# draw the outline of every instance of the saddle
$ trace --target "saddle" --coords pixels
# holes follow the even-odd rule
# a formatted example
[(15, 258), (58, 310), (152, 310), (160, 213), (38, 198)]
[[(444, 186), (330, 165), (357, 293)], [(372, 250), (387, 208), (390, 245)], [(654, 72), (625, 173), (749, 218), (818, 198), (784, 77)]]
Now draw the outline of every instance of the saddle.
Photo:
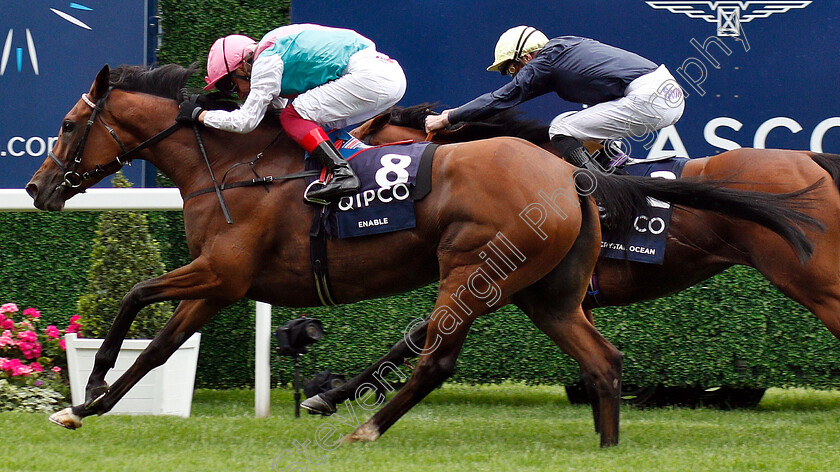
[[(318, 295), (322, 304), (326, 306), (336, 305), (329, 288), (327, 249), (327, 240), (335, 238), (354, 238), (414, 228), (416, 223), (413, 203), (430, 194), (433, 157), (438, 145), (431, 143), (402, 142), (380, 146), (368, 146), (343, 131), (338, 130), (328, 133), (361, 181), (360, 191), (355, 195), (344, 197), (325, 206), (316, 206), (310, 230), (310, 257)], [(307, 159), (306, 170), (319, 170), (320, 166), (314, 159)], [(317, 179), (312, 177), (309, 188)], [(324, 177), (325, 171), (321, 170), (320, 177)]]

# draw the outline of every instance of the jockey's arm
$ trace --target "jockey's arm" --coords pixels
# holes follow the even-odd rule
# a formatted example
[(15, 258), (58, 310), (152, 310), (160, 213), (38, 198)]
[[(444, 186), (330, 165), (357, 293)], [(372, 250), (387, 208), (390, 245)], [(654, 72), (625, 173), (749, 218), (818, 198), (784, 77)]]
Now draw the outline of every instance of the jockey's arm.
[(547, 84), (549, 74), (544, 70), (544, 65), (535, 60), (525, 65), (510, 82), (495, 91), (484, 94), (452, 111), (447, 118), (452, 123), (463, 121), (473, 121), (488, 117), (500, 111), (511, 108), (530, 99), (551, 91)]
[(259, 125), (270, 105), (282, 107), (285, 103), (285, 99), (280, 98), (283, 69), (283, 62), (279, 55), (271, 55), (255, 61), (252, 72), (250, 86), (250, 91), (244, 103), (239, 109), (232, 111), (214, 110), (203, 113), (199, 118), (208, 127), (239, 133), (247, 133), (253, 131)]

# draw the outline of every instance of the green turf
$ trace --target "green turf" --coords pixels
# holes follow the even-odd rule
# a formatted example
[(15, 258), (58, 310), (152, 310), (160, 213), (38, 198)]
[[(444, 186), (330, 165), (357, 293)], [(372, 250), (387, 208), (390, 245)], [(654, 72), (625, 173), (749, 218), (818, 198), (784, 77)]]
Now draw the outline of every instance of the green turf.
[[(622, 410), (622, 438), (619, 447), (599, 450), (588, 407), (569, 405), (561, 388), (512, 385), (476, 387), (454, 385), (438, 390), (401, 420), (376, 443), (341, 445), (333, 451), (323, 451), (314, 442), (317, 428), (329, 421), (343, 434), (352, 429), (333, 419), (305, 415), (296, 421), (292, 416), (291, 392), (284, 390), (273, 391), (271, 419), (253, 419), (253, 391), (197, 391), (191, 418), (110, 416), (87, 418), (82, 429), (70, 432), (48, 423), (44, 414), (0, 413), (0, 436), (4, 445), (0, 460), (0, 471), (271, 471), (273, 458), (290, 451), (275, 464), (275, 470), (346, 471), (702, 471), (756, 470), (825, 471), (840, 469), (840, 392), (821, 392), (802, 390), (770, 390), (757, 410), (725, 412), (705, 409)], [(312, 458), (323, 462), (314, 464), (295, 451), (294, 442), (305, 443)]]

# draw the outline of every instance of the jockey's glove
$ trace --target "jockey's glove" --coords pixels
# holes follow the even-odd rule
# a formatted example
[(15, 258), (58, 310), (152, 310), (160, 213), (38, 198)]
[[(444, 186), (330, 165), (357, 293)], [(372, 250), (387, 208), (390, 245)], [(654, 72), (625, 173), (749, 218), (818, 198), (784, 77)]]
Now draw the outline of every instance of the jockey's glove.
[(180, 104), (180, 110), (176, 120), (178, 122), (185, 125), (191, 125), (198, 122), (198, 116), (203, 110), (198, 104), (191, 101), (185, 101)]

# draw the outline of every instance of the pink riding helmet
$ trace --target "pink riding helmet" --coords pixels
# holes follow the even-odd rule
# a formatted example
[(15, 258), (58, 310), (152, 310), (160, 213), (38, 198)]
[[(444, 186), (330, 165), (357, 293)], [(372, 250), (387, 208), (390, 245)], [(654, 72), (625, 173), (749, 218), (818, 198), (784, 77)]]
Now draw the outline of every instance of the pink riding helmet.
[(240, 66), (247, 55), (255, 51), (257, 43), (252, 39), (243, 35), (230, 35), (216, 40), (209, 51), (207, 62), (207, 76), (204, 78), (208, 85), (203, 90), (211, 90), (219, 80)]

